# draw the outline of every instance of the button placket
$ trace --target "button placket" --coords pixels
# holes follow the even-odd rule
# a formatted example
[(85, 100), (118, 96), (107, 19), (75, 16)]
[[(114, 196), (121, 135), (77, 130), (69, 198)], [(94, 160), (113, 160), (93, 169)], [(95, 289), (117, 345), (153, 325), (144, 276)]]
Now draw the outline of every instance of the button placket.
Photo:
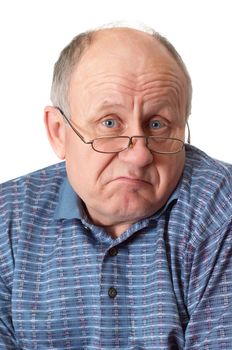
[[(117, 295), (117, 289), (115, 287), (111, 286), (108, 290), (108, 296), (112, 299), (114, 299)], [(114, 246), (110, 248), (108, 252), (108, 255), (113, 258), (113, 257), (117, 256), (118, 252), (118, 248), (115, 246)]]

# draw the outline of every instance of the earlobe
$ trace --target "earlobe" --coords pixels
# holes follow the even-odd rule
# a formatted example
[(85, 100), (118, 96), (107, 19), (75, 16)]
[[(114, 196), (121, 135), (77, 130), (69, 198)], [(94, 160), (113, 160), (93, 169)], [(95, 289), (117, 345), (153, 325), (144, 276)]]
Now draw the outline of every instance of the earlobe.
[(51, 106), (47, 106), (44, 110), (44, 121), (47, 133), (47, 136), (50, 143), (54, 151), (59, 158), (63, 160), (65, 157), (65, 124), (61, 115), (60, 114), (59, 110), (56, 108)]

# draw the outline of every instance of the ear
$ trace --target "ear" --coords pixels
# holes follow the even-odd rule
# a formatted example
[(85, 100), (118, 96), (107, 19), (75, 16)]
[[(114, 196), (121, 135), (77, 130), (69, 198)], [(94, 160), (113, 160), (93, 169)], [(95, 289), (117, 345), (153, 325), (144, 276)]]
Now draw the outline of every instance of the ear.
[(49, 141), (54, 151), (59, 158), (63, 160), (65, 157), (65, 124), (61, 115), (58, 109), (54, 107), (50, 106), (46, 106), (44, 110), (44, 121)]

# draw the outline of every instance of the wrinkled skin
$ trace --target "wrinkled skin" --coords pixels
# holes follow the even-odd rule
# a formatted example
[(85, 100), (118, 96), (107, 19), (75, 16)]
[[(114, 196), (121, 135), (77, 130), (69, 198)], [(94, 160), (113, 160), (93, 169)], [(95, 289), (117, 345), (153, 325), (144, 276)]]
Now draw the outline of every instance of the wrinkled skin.
[[(70, 86), (70, 101), (71, 119), (87, 141), (99, 136), (136, 135), (153, 135), (178, 138), (184, 141), (186, 119), (187, 83), (183, 73), (175, 61), (163, 46), (152, 38), (149, 34), (130, 29), (108, 29), (95, 34), (94, 41), (83, 55), (72, 75)], [(175, 188), (182, 173), (185, 159), (185, 150), (173, 155), (159, 155), (151, 152), (146, 147), (143, 139), (135, 139), (133, 146), (117, 154), (103, 154), (95, 152), (90, 145), (86, 145), (78, 138), (70, 127), (66, 124), (61, 138), (59, 156), (66, 159), (68, 178), (73, 188), (84, 201), (90, 218), (97, 225), (105, 226), (108, 233), (114, 237), (118, 236), (123, 232), (133, 223), (156, 212), (164, 205)]]

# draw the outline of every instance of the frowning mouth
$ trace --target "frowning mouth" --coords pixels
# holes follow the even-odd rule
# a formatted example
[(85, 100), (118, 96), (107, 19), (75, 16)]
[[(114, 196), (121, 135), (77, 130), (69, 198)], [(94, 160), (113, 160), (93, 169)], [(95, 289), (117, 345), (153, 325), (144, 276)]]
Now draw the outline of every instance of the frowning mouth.
[(152, 184), (148, 181), (141, 178), (137, 178), (124, 176), (119, 176), (121, 177), (118, 177), (112, 180), (111, 182), (123, 182), (129, 185), (130, 184), (145, 185), (143, 184), (150, 185)]

